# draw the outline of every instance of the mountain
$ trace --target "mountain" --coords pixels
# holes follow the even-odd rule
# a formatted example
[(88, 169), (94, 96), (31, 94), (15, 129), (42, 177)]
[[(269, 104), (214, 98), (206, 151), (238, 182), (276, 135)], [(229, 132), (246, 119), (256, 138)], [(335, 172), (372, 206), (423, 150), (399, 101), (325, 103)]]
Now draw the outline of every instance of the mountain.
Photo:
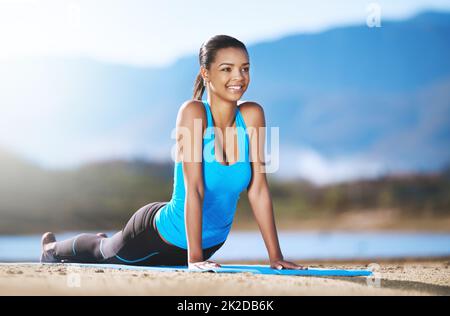
[[(249, 46), (251, 66), (251, 84), (243, 99), (256, 101), (265, 108), (267, 126), (279, 127), (280, 143), (279, 169), (274, 175), (304, 177), (316, 182), (325, 182), (376, 175), (382, 173), (400, 171), (424, 171), (442, 168), (450, 162), (450, 43), (450, 12), (425, 12), (410, 19), (401, 21), (382, 21), (381, 28), (370, 28), (365, 25), (346, 26), (317, 33), (295, 34)], [(0, 103), (0, 145), (13, 149), (44, 166), (66, 167), (111, 157), (142, 157), (148, 159), (169, 159), (174, 141), (171, 136), (179, 106), (192, 96), (193, 83), (198, 70), (197, 56), (184, 56), (168, 67), (150, 68), (108, 64), (88, 59), (36, 58), (19, 59), (0, 62)]]

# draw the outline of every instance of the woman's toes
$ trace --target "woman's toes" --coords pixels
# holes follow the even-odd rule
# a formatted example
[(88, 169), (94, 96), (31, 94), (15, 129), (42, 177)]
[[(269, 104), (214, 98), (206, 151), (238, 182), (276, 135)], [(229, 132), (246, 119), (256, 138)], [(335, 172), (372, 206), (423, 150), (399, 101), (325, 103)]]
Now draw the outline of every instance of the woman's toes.
[(42, 237), (41, 241), (42, 245), (43, 246), (49, 243), (56, 242), (56, 238), (53, 232), (47, 232), (43, 234)]
[(55, 235), (51, 232), (47, 232), (42, 235), (41, 243), (42, 249), (40, 260), (40, 262), (56, 262), (56, 261), (53, 255), (54, 254), (54, 250), (53, 248), (56, 242), (56, 240)]

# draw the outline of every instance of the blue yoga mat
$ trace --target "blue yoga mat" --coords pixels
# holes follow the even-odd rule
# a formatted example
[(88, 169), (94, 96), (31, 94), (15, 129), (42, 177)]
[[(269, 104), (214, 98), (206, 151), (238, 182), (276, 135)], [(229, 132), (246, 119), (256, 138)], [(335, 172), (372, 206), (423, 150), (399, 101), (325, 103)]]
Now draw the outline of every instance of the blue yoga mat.
[[(348, 277), (363, 276), (368, 276), (372, 275), (372, 271), (368, 270), (354, 270), (332, 269), (310, 268), (306, 270), (291, 270), (285, 269), (279, 270), (270, 268), (268, 265), (234, 265), (222, 264), (220, 268), (208, 270), (198, 271), (189, 270), (187, 266), (137, 266), (129, 265), (107, 264), (93, 264), (71, 263), (59, 263), (56, 265), (62, 265), (70, 267), (80, 267), (99, 268), (123, 270), (155, 271), (167, 272), (170, 271), (197, 272), (204, 273), (204, 272), (227, 273), (247, 273), (271, 275), (312, 276), (344, 276)], [(39, 265), (40, 263), (16, 263), (19, 264), (32, 264)], [(46, 265), (54, 265), (54, 263), (42, 263)]]

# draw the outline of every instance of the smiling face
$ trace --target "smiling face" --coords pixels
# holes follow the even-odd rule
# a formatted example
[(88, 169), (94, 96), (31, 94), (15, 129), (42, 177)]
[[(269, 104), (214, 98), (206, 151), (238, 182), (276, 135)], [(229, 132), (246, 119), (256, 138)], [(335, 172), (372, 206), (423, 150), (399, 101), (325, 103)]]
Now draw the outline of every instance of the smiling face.
[(210, 64), (210, 69), (208, 70), (202, 67), (202, 75), (206, 80), (211, 92), (215, 94), (222, 99), (229, 101), (238, 101), (247, 89), (250, 81), (249, 70), (250, 65), (248, 55), (243, 49), (231, 47), (229, 48), (224, 48), (217, 51), (214, 62)]

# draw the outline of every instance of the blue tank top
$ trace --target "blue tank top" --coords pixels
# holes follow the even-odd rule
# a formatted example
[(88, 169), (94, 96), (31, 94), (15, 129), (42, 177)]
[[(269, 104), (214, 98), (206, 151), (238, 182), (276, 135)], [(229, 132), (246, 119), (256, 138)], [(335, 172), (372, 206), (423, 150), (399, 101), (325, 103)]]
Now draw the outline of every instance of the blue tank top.
[[(203, 139), (203, 157), (202, 162), (204, 189), (204, 196), (202, 212), (202, 249), (209, 248), (225, 241), (231, 228), (237, 204), (241, 193), (250, 183), (252, 173), (249, 156), (249, 140), (244, 120), (237, 106), (235, 117), (238, 143), (238, 160), (230, 165), (224, 165), (216, 160), (214, 145), (214, 126), (210, 106), (206, 100), (202, 100), (207, 116), (207, 127)], [(156, 226), (162, 237), (172, 244), (183, 249), (187, 249), (187, 240), (184, 217), (185, 199), (185, 192), (182, 162), (175, 162), (173, 191), (171, 199), (166, 205), (159, 210), (155, 217)]]

